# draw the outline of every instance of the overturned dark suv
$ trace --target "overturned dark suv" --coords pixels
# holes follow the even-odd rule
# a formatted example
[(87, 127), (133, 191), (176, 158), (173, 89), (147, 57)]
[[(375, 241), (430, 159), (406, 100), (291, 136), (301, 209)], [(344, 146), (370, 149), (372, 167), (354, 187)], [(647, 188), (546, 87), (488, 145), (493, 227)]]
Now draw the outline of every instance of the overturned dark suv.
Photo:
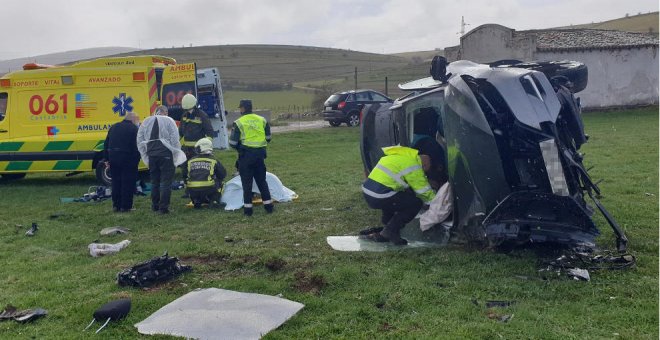
[(372, 105), (364, 109), (361, 132), (361, 150), (365, 171), (370, 171), (382, 155), (381, 147), (398, 144), (409, 146), (422, 135), (434, 138), (442, 147), (454, 198), (452, 228), (468, 238), (495, 246), (505, 243), (552, 242), (571, 245), (594, 246), (599, 231), (591, 217), (594, 210), (585, 200), (588, 195), (616, 233), (618, 250), (625, 251), (628, 241), (619, 226), (598, 200), (599, 189), (589, 176), (582, 162), (583, 156), (578, 150), (588, 140), (583, 128), (579, 100), (573, 95), (586, 87), (587, 68), (579, 62), (497, 63), (490, 65), (459, 61), (448, 64), (440, 59), (434, 60), (431, 77), (400, 85), (401, 89), (412, 91), (409, 95), (398, 99), (391, 105)]
[(358, 126), (360, 122), (360, 113), (365, 105), (373, 104), (392, 103), (393, 100), (381, 93), (373, 90), (363, 89), (365, 90), (356, 90), (333, 93), (324, 103), (324, 110), (322, 113), (325, 121), (328, 121), (331, 126), (336, 127), (344, 123), (350, 126)]

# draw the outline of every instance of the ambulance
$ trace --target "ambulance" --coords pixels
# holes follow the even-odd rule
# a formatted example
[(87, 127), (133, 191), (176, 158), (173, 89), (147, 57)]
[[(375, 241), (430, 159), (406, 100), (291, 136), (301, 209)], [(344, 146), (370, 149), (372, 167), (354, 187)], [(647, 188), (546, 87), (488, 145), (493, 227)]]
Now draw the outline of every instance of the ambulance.
[[(151, 114), (159, 104), (166, 105), (172, 117), (176, 119), (182, 116), (181, 99), (185, 94), (190, 93), (198, 96), (198, 78), (203, 78), (203, 91), (200, 106), (209, 114), (217, 136), (213, 144), (220, 149), (227, 148), (226, 120), (218, 69), (197, 70), (195, 63), (179, 64), (172, 58), (157, 56), (130, 56), (126, 57), (111, 57), (79, 62), (69, 66), (52, 66), (36, 64), (26, 64), (23, 70), (12, 72), (0, 77), (0, 175), (4, 179), (15, 179), (24, 177), (27, 173), (46, 172), (64, 172), (68, 175), (94, 171), (99, 181), (108, 185), (111, 180), (103, 158), (103, 146), (109, 127), (123, 119), (127, 112), (136, 112), (142, 121)], [(141, 162), (140, 169), (145, 170), (145, 166)]]

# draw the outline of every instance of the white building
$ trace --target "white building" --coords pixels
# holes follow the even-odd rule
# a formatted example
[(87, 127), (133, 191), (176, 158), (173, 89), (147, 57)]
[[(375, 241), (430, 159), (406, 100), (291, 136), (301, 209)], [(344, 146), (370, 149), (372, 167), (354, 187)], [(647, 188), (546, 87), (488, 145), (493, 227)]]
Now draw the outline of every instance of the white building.
[(495, 24), (487, 24), (478, 27), (462, 36), (460, 46), (445, 48), (445, 55), (449, 61), (464, 59), (485, 63), (506, 59), (514, 59), (523, 61), (544, 60), (573, 60), (582, 62), (588, 66), (589, 80), (587, 88), (579, 94), (584, 108), (593, 108), (658, 104), (659, 98), (658, 37), (650, 34), (607, 30), (575, 29), (556, 29), (519, 31)]

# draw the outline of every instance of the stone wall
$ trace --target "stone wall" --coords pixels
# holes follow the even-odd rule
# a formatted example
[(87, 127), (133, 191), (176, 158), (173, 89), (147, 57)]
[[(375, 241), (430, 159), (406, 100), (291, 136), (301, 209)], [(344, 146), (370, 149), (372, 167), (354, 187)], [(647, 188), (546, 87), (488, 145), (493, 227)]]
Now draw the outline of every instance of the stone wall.
[(577, 95), (581, 98), (582, 106), (586, 108), (598, 108), (618, 106), (628, 106), (658, 104), (659, 100), (659, 64), (657, 47), (646, 47), (609, 50), (591, 50), (564, 52), (539, 52), (536, 58), (540, 60), (573, 60), (585, 63), (589, 71), (588, 87)]

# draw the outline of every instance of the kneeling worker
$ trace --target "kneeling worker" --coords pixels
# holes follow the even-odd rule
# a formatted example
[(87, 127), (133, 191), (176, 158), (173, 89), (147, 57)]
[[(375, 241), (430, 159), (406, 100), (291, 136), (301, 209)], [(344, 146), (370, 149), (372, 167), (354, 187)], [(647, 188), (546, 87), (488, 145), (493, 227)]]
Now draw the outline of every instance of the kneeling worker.
[(207, 138), (201, 138), (195, 145), (196, 155), (188, 160), (188, 176), (187, 191), (193, 203), (195, 208), (201, 208), (202, 203), (220, 203), (221, 192), (223, 180), (226, 176), (226, 170), (219, 161), (215, 159), (212, 153), (213, 149), (211, 140)]
[(434, 198), (435, 194), (424, 173), (424, 169), (430, 166), (430, 158), (426, 155), (418, 155), (418, 150), (401, 146), (383, 147), (384, 154), (367, 178), (362, 187), (363, 194), (367, 203), (371, 208), (383, 210), (381, 220), (384, 225), (383, 231), (366, 235), (369, 239), (379, 242), (391, 242), (397, 245), (404, 245), (408, 242), (400, 236), (400, 231), (409, 222), (413, 220), (416, 215), (424, 205), (428, 205)]

